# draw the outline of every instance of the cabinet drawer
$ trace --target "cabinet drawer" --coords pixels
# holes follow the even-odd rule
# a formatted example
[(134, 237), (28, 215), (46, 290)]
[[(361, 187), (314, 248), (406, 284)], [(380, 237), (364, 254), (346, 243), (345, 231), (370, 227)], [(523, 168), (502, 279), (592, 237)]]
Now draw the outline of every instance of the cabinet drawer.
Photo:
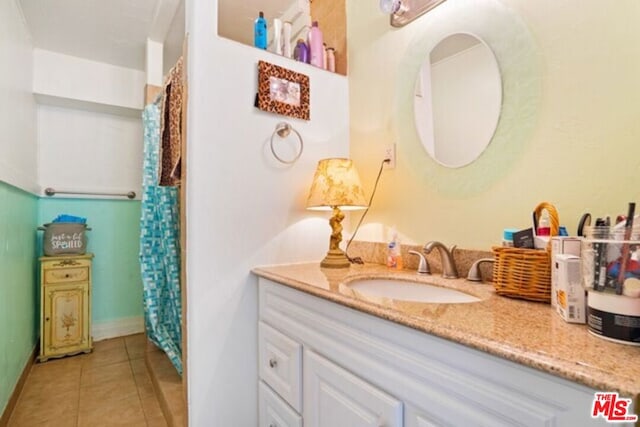
[(302, 348), (301, 344), (296, 342), (264, 323), (259, 322), (259, 377), (297, 411), (301, 413), (301, 374)]
[(65, 268), (45, 269), (43, 273), (44, 279), (44, 283), (51, 283), (74, 282), (87, 281), (89, 277), (89, 267), (72, 267), (70, 268)]
[(272, 390), (264, 382), (260, 381), (259, 384), (259, 427), (302, 427), (302, 417), (297, 413)]

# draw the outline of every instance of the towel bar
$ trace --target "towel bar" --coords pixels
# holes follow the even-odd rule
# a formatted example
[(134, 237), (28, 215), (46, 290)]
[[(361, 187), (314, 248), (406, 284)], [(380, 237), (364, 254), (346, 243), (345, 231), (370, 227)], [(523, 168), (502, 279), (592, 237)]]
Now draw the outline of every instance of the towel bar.
[(44, 190), (44, 193), (48, 196), (53, 196), (56, 194), (63, 194), (82, 195), (86, 195), (109, 196), (119, 196), (126, 197), (133, 200), (136, 196), (136, 192), (132, 191), (125, 193), (119, 193), (97, 192), (86, 192), (76, 191), (56, 190), (50, 187), (49, 187)]

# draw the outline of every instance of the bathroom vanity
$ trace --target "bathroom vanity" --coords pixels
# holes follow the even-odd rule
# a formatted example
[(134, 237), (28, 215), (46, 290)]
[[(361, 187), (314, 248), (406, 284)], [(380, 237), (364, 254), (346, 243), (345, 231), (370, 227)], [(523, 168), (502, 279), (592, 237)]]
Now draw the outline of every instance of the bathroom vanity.
[[(591, 410), (595, 391), (616, 391), (626, 398), (637, 397), (640, 387), (637, 359), (640, 349), (608, 342), (589, 335), (583, 326), (565, 324), (547, 305), (507, 299), (497, 296), (488, 284), (477, 285), (461, 280), (445, 280), (437, 276), (417, 277), (414, 272), (392, 272), (379, 265), (356, 266), (336, 272), (321, 268), (315, 263), (253, 269), (259, 277), (259, 425), (267, 427), (301, 426), (310, 427), (370, 426), (407, 427), (445, 426), (565, 426), (608, 425), (603, 418), (591, 419)], [(468, 293), (478, 298), (478, 302), (451, 304), (397, 301), (387, 297), (372, 297), (353, 290), (348, 286), (354, 279), (384, 277), (427, 282)]]

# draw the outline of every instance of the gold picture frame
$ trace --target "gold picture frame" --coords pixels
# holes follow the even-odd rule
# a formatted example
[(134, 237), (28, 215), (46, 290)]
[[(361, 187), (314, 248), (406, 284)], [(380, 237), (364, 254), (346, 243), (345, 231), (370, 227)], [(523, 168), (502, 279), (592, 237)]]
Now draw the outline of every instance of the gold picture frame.
[(309, 77), (303, 74), (263, 61), (258, 61), (258, 92), (257, 107), (261, 110), (287, 116), (306, 120), (310, 120), (310, 96)]

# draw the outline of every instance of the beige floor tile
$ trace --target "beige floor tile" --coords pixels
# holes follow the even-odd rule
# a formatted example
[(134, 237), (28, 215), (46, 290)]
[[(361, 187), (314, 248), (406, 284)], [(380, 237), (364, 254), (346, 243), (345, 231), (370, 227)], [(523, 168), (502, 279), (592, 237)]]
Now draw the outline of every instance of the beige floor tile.
[(162, 350), (158, 348), (155, 344), (148, 340), (146, 344), (146, 352), (158, 352), (162, 353)]
[(142, 359), (146, 350), (147, 346), (147, 339), (145, 334), (136, 334), (124, 338), (125, 342), (126, 349), (130, 360), (138, 359)]
[(155, 396), (155, 393), (151, 379), (148, 374), (149, 373), (143, 372), (145, 373), (139, 373), (134, 375), (135, 382), (138, 389), (139, 396), (143, 399), (147, 397)]
[(88, 367), (95, 367), (108, 365), (121, 362), (128, 361), (128, 356), (123, 338), (122, 339), (114, 340), (103, 341), (96, 344), (93, 352), (84, 356), (83, 357), (83, 368)]
[(80, 384), (81, 364), (66, 364), (66, 369), (61, 369), (61, 366), (51, 367), (46, 365), (34, 366), (22, 391), (21, 397), (28, 398), (40, 395), (48, 395), (54, 393), (64, 393), (79, 389)]
[(155, 418), (147, 419), (147, 426), (150, 427), (166, 427), (167, 423), (164, 417), (157, 417)]
[(98, 341), (93, 343), (95, 351), (101, 351), (110, 350), (116, 348), (124, 348), (125, 344), (124, 337), (115, 338), (104, 340)]
[(129, 379), (133, 380), (133, 373), (130, 365), (128, 361), (121, 362), (102, 366), (92, 366), (83, 368), (80, 383), (81, 388), (89, 387), (109, 382)]
[(142, 373), (147, 374), (148, 376), (148, 372), (145, 361), (144, 359), (135, 359), (130, 361), (130, 363), (132, 370), (135, 376), (136, 375)]
[(9, 422), (8, 427), (76, 427), (77, 423), (76, 416), (71, 417), (66, 417), (65, 419), (61, 419), (49, 420), (41, 422), (35, 423), (31, 421), (24, 423), (19, 423)]
[(155, 395), (145, 398), (141, 398), (142, 405), (144, 414), (147, 419), (159, 417), (162, 417), (163, 415), (160, 405)]
[[(9, 427), (98, 427), (107, 426), (146, 427), (167, 426), (146, 365), (143, 358), (146, 351), (161, 365), (159, 379), (167, 391), (166, 396), (175, 404), (182, 396), (181, 380), (164, 354), (148, 343), (143, 334), (96, 342), (92, 354), (55, 359), (33, 366), (9, 423)], [(184, 411), (178, 411), (173, 419), (179, 423), (184, 417)]]
[(90, 408), (101, 402), (111, 399), (127, 398), (134, 399), (139, 399), (138, 391), (132, 377), (119, 380), (116, 380), (91, 386), (81, 388), (80, 395), (80, 411)]
[(12, 415), (10, 425), (15, 426), (33, 426), (58, 422), (62, 425), (74, 425), (75, 423), (79, 400), (79, 388), (74, 390), (54, 393), (40, 394), (36, 394), (28, 396), (21, 396)]
[(57, 359), (51, 359), (46, 362), (38, 363), (34, 364), (29, 374), (29, 379), (42, 378), (47, 380), (51, 378), (58, 377), (62, 374), (67, 375), (79, 374), (82, 367), (84, 355), (78, 355)]
[(88, 426), (87, 427), (114, 425), (123, 425), (128, 426), (145, 425), (145, 418), (141, 403), (136, 392), (119, 394), (121, 393), (104, 394), (106, 390), (101, 388), (101, 390), (86, 397), (83, 392), (80, 402), (80, 409), (78, 419), (78, 427)]

